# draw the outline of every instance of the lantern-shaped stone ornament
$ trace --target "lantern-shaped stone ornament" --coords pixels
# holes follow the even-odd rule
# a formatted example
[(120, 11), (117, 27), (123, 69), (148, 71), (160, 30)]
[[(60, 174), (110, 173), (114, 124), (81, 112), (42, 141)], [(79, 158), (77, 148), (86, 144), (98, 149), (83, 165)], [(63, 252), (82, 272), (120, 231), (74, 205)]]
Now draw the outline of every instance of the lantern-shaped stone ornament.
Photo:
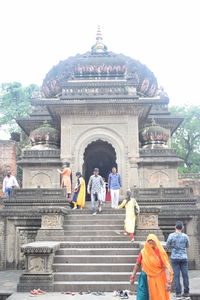
[(140, 139), (141, 145), (143, 149), (166, 148), (168, 148), (168, 144), (167, 143), (169, 139), (169, 131), (155, 123), (155, 121), (153, 120), (151, 125), (148, 126), (144, 128), (140, 131)]
[(29, 138), (31, 143), (32, 149), (40, 150), (51, 149), (55, 149), (59, 148), (60, 142), (60, 135), (58, 130), (52, 127), (49, 123), (45, 122), (43, 122), (45, 123), (38, 128), (32, 131)]

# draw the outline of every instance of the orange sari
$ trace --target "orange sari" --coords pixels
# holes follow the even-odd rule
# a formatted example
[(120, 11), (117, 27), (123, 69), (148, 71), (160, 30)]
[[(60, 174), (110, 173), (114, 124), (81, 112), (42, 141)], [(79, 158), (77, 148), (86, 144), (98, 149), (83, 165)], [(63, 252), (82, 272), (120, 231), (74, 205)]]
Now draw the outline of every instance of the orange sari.
[[(147, 240), (145, 243), (144, 247), (141, 252), (142, 252), (142, 270), (147, 274), (148, 280), (148, 286), (149, 290), (150, 300), (170, 300), (170, 292), (166, 290), (166, 282), (167, 282), (165, 270), (166, 268), (170, 275), (170, 281), (172, 281), (173, 277), (173, 273), (171, 265), (170, 265), (168, 256), (159, 240), (158, 239), (154, 234), (150, 234), (147, 238)], [(151, 247), (148, 242), (148, 240), (153, 240), (156, 244), (156, 252)], [(155, 253), (159, 251), (159, 256)]]

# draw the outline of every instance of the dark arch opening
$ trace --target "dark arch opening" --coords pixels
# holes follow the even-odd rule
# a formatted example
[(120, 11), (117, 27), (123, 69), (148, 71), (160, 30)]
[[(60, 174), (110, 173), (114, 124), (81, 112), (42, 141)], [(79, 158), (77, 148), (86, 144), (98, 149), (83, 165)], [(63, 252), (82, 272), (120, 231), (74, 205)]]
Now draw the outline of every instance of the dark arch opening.
[(116, 167), (117, 168), (116, 158), (116, 154), (115, 150), (112, 145), (107, 142), (100, 140), (96, 140), (98, 141), (93, 142), (86, 147), (84, 154), (83, 174), (85, 178), (87, 185), (90, 176), (93, 174), (93, 169), (95, 168), (99, 168), (99, 172), (102, 177), (106, 179), (105, 180), (107, 183), (109, 173), (111, 172), (112, 167)]

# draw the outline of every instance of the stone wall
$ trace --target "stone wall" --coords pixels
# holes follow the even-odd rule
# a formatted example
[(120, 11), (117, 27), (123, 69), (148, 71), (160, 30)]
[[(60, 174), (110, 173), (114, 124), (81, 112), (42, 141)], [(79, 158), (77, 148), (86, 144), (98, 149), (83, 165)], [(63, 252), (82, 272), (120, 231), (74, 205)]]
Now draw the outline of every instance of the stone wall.
[(193, 190), (194, 195), (199, 195), (200, 197), (200, 174), (182, 174), (179, 178), (179, 186), (182, 187), (188, 186), (192, 188)]
[(16, 145), (14, 141), (7, 141), (1, 140), (0, 143), (0, 197), (3, 197), (2, 187), (3, 179), (6, 174), (7, 170), (11, 170), (12, 174), (15, 175), (16, 175)]

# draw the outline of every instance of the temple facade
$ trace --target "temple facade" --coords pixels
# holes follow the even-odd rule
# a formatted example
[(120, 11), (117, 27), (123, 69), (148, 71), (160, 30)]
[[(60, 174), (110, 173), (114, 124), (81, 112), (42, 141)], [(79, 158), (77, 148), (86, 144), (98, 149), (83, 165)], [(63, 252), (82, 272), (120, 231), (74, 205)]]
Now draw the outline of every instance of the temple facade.
[[(158, 88), (157, 81), (153, 73), (143, 64), (127, 56), (110, 52), (104, 44), (99, 28), (95, 44), (88, 53), (74, 56), (62, 61), (48, 72), (44, 80), (41, 93), (33, 95), (30, 117), (18, 119), (18, 123), (31, 142), (23, 149), (21, 159), (17, 162), (23, 171), (23, 185), (21, 189), (13, 189), (10, 200), (4, 200), (4, 205), (0, 212), (0, 270), (13, 269), (23, 269), (17, 288), (20, 292), (29, 291), (36, 288), (51, 292), (78, 291), (103, 291), (124, 290), (130, 288), (129, 275), (123, 272), (131, 273), (138, 254), (149, 232), (155, 233), (163, 243), (170, 233), (174, 231), (175, 221), (181, 220), (190, 239), (191, 245), (189, 252), (189, 268), (200, 269), (200, 201), (198, 196), (193, 194), (191, 187), (178, 187), (178, 165), (181, 161), (171, 147), (170, 138), (183, 119), (171, 116), (168, 108), (169, 98), (163, 90)], [(81, 171), (87, 182), (94, 167), (98, 167), (101, 174), (106, 180), (113, 166), (117, 167), (122, 179), (123, 188), (120, 197), (124, 198), (126, 190), (130, 188), (140, 207), (140, 214), (137, 218), (135, 242), (131, 243), (128, 236), (115, 234), (117, 229), (123, 231), (124, 221), (124, 211), (111, 209), (109, 202), (104, 204), (102, 212), (96, 216), (94, 222), (88, 203), (83, 210), (73, 210), (67, 205), (65, 188), (60, 188), (60, 175), (57, 170), (66, 162), (70, 163), (73, 174), (72, 179), (75, 185), (75, 172)]]
[(170, 137), (183, 119), (170, 116), (168, 109), (169, 99), (165, 92), (158, 88), (157, 81), (153, 73), (144, 65), (139, 62), (124, 55), (110, 52), (104, 44), (100, 30), (98, 29), (95, 44), (88, 53), (68, 58), (52, 68), (44, 80), (41, 95), (35, 95), (31, 101), (33, 109), (30, 118), (18, 119), (18, 123), (26, 134), (30, 137), (30, 144), (23, 152), (22, 160), (18, 164), (23, 167), (23, 188), (33, 188), (39, 186), (47, 188), (58, 188), (60, 184), (60, 177), (56, 170), (65, 162), (70, 162), (73, 173), (80, 170), (87, 181), (92, 172), (94, 167), (98, 167), (102, 176), (107, 180), (109, 173), (114, 165), (122, 176), (123, 188), (123, 193), (130, 188), (136, 187), (145, 188), (162, 186), (167, 187), (178, 187), (178, 177), (177, 166), (181, 160), (177, 157), (176, 151), (170, 148)]

